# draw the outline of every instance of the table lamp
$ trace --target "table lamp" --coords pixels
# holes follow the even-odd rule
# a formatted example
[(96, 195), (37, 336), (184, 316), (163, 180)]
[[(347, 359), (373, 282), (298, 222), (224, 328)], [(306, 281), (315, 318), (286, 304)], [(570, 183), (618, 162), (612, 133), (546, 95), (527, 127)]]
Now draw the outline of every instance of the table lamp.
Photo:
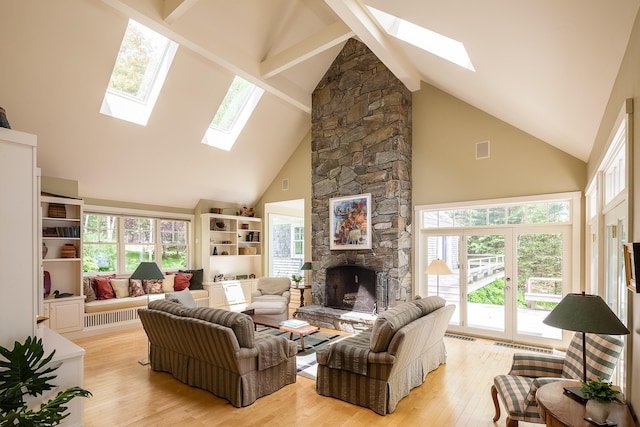
[[(141, 262), (135, 270), (130, 277), (130, 279), (147, 280), (154, 280), (152, 279), (161, 280), (165, 278), (158, 266), (155, 262)], [(150, 363), (149, 354), (149, 342), (148, 345), (148, 353), (147, 357), (142, 359), (137, 362), (142, 365), (146, 365)], [(157, 294), (157, 299), (162, 299), (166, 296), (163, 294)], [(147, 294), (148, 303), (152, 298), (151, 294)]]
[(424, 273), (430, 275), (436, 275), (437, 279), (436, 295), (439, 295), (439, 275), (449, 275), (453, 273), (448, 266), (444, 260), (439, 259), (435, 259), (431, 261), (431, 262), (425, 270)]
[(301, 266), (300, 270), (303, 271), (305, 271), (305, 284), (307, 283), (306, 272), (312, 270), (312, 263), (310, 262), (306, 262)]
[(131, 279), (150, 280), (154, 279), (161, 280), (165, 278), (163, 274), (155, 262), (141, 262), (130, 277)]
[[(625, 335), (631, 333), (599, 295), (582, 294), (572, 293), (566, 295), (543, 321), (545, 325), (582, 333), (583, 369), (583, 383), (587, 380), (586, 346), (585, 333), (592, 333), (610, 335)], [(567, 391), (584, 399), (579, 387), (566, 388)]]

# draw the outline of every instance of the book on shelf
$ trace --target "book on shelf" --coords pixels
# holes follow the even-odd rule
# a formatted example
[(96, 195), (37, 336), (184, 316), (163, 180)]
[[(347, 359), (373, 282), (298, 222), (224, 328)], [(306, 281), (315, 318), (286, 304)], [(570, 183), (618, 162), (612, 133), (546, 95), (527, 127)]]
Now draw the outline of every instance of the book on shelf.
[(310, 325), (309, 324), (309, 323), (305, 321), (296, 319), (289, 319), (280, 322), (280, 326), (282, 326), (292, 328), (297, 328)]

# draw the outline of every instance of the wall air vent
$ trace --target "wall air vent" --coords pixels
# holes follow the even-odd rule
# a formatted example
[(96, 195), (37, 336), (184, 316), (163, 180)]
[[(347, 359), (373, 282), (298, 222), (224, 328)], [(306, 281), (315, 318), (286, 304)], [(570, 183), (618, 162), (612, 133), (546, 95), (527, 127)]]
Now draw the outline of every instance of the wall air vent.
[(476, 160), (485, 159), (486, 159), (490, 157), (490, 141), (482, 141), (484, 142), (480, 142), (476, 143)]
[(289, 180), (287, 179), (283, 179), (282, 182), (282, 191), (287, 191), (289, 188)]

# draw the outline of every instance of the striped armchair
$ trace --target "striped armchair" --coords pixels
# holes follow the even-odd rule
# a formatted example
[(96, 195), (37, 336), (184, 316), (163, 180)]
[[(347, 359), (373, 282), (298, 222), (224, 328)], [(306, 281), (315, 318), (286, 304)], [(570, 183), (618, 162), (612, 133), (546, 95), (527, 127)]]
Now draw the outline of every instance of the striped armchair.
[[(499, 395), (508, 414), (506, 427), (516, 427), (519, 421), (538, 423), (546, 423), (540, 416), (536, 396), (537, 389), (550, 382), (569, 379), (582, 380), (583, 374), (582, 357), (582, 334), (576, 332), (571, 342), (565, 356), (530, 354), (515, 354), (509, 374), (496, 376), (491, 389), (491, 393), (495, 408), (494, 423), (500, 418), (500, 408), (498, 400)], [(587, 379), (591, 380), (599, 377), (608, 380), (611, 376), (623, 348), (623, 342), (619, 339), (608, 335), (586, 334)]]

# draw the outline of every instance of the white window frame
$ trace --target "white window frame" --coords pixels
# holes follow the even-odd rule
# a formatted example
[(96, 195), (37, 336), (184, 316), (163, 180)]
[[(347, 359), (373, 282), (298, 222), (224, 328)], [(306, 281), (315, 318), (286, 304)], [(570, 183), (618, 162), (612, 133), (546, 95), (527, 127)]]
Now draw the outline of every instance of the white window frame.
[[(156, 221), (154, 241), (154, 245), (156, 257), (156, 261), (161, 269), (166, 270), (162, 265), (162, 247), (159, 222), (162, 220), (181, 220), (187, 222), (187, 263), (186, 267), (191, 269), (193, 264), (194, 242), (193, 232), (194, 222), (194, 215), (123, 208), (116, 208), (94, 205), (85, 205), (83, 214), (109, 215), (117, 217), (117, 271), (113, 272), (119, 275), (124, 275), (131, 274), (133, 271), (126, 271), (126, 265), (125, 252), (126, 244), (124, 238), (124, 217), (136, 217), (152, 219)], [(95, 272), (91, 272), (84, 275), (95, 275)]]

